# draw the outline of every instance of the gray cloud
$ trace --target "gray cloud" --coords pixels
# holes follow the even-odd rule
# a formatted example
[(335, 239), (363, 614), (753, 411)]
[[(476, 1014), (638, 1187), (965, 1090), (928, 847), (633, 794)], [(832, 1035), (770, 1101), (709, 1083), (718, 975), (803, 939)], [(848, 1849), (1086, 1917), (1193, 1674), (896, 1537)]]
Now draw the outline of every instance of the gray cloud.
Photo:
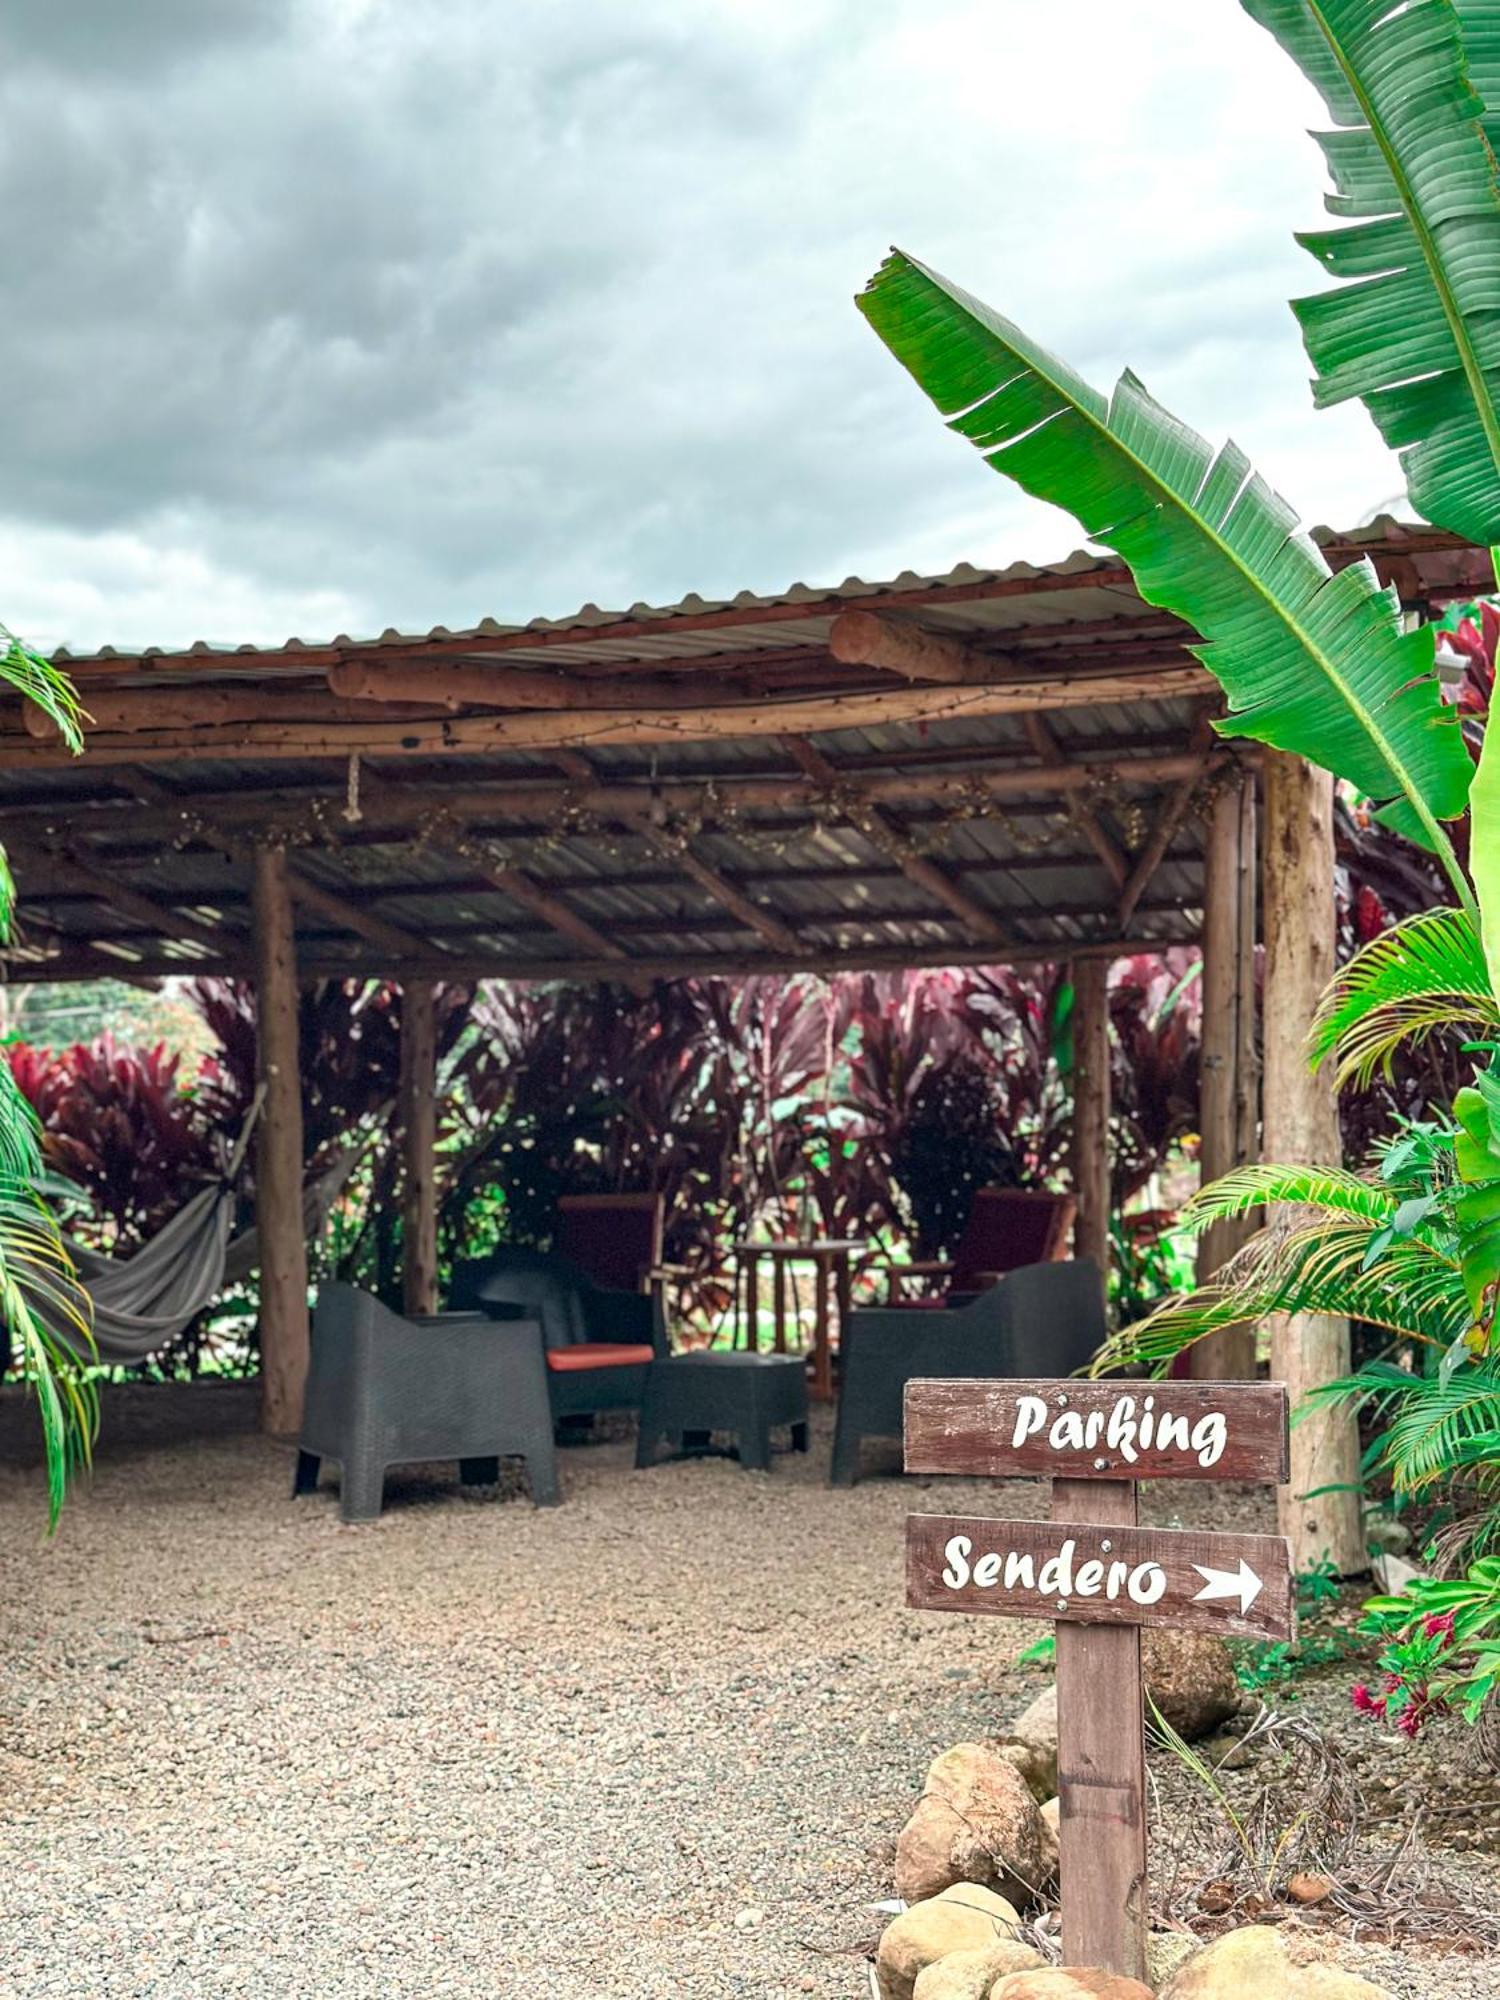
[[(1128, 358), (1205, 429), (1233, 426), (1312, 514), (1345, 512), (1397, 483), (1359, 417), (1312, 421), (1285, 292), (1309, 282), (1288, 233), (1313, 217), (1318, 165), (1295, 131), (1303, 103), (1280, 58), (1227, 0), (1212, 31), (1165, 41), (1152, 26), (1182, 16), (1181, 0), (1138, 0), (1131, 28), (1100, 0), (968, 5), (963, 0), (712, 4), (710, 0), (495, 6), (491, 0), (303, 0), (301, 5), (12, 1), (0, 41), (0, 194), (7, 295), (0, 345), (6, 409), (9, 617), (75, 642), (276, 636), (276, 618), (326, 619), (334, 605), (362, 629), (506, 616), (922, 563), (1054, 553), (1073, 537), (973, 464), (872, 339), (848, 301), (894, 236), (1000, 303), (1104, 381)], [(1057, 35), (1078, 14), (1073, 61), (1059, 67)]]

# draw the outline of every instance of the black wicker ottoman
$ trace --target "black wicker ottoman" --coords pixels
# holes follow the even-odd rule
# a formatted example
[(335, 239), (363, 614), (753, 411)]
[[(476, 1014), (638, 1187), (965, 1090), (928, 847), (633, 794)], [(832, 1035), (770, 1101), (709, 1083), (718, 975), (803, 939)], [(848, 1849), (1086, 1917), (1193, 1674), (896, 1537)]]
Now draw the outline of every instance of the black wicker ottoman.
[(806, 1364), (803, 1356), (701, 1350), (654, 1362), (649, 1369), (640, 1418), (636, 1465), (641, 1469), (653, 1463), (660, 1440), (665, 1436), (677, 1451), (706, 1447), (711, 1432), (732, 1432), (738, 1436), (740, 1462), (749, 1469), (770, 1470), (770, 1430), (775, 1425), (790, 1425), (792, 1448), (806, 1452), (808, 1445)]

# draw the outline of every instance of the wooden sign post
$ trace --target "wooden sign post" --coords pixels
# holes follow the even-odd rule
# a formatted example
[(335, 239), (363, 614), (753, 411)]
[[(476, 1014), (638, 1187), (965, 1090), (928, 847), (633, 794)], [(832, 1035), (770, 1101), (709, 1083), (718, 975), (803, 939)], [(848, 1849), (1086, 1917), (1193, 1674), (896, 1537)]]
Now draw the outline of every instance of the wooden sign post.
[(1288, 1475), (1288, 1398), (1282, 1385), (1164, 1382), (928, 1381), (909, 1382), (905, 1396), (905, 1463), (907, 1472), (1052, 1477), (1051, 1522), (913, 1515), (907, 1525), (907, 1603), (916, 1608), (1055, 1620), (1063, 1947), (1065, 1961), (1144, 1979), (1146, 1968), (1146, 1813), (1141, 1627), (1152, 1623), (1237, 1636), (1293, 1637), (1295, 1618), (1289, 1544), (1282, 1537), (1138, 1528), (1136, 1482), (1147, 1477), (1281, 1483)]

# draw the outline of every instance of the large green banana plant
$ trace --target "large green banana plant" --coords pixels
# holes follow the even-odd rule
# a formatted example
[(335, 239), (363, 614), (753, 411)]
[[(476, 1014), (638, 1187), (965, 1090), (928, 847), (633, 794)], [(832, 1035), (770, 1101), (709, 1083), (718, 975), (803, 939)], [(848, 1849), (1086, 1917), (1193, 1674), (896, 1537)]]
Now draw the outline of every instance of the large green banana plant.
[(1431, 629), (1403, 632), (1395, 594), (1382, 590), (1368, 562), (1332, 574), (1288, 505), (1259, 478), (1233, 443), (1215, 453), (1204, 439), (1157, 403), (1128, 371), (1109, 400), (1009, 321), (899, 251), (887, 260), (858, 301), (867, 319), (959, 433), (1029, 493), (1074, 512), (1087, 537), (1117, 551), (1131, 567), (1141, 596), (1182, 616), (1202, 637), (1197, 654), (1223, 684), (1230, 711), (1221, 729), (1323, 762), (1377, 803), (1382, 818), (1436, 852), (1462, 904), (1472, 908), (1472, 893), (1442, 822), (1459, 817), (1467, 803), (1471, 767), (1454, 712), (1440, 701)]
[(1500, 107), (1500, 51), (1493, 0), (1419, 0), (1399, 8), (1389, 0), (1241, 0), (1247, 12), (1276, 37), (1321, 93), (1334, 129), (1319, 136), (1333, 186), (1325, 206), (1344, 226), (1301, 234), (1298, 240), (1340, 285), (1293, 304), (1316, 375), (1313, 399), (1321, 407), (1358, 396), (1401, 461), (1412, 503), (1426, 518), (1487, 546), (1500, 542), (1500, 201), (1487, 125), (1489, 103)]

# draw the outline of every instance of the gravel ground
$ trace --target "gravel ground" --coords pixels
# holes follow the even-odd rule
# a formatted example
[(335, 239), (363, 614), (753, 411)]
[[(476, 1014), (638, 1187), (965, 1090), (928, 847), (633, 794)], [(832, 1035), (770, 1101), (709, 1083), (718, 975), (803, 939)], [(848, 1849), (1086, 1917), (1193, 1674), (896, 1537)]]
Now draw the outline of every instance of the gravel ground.
[[(1007, 1664), (1040, 1628), (908, 1613), (901, 1604), (902, 1519), (911, 1508), (1000, 1508), (981, 1482), (870, 1479), (849, 1494), (826, 1487), (826, 1425), (809, 1459), (779, 1457), (769, 1478), (720, 1460), (673, 1463), (636, 1475), (623, 1439), (565, 1451), (563, 1508), (538, 1513), (523, 1498), (470, 1496), (416, 1474), (391, 1484), (380, 1524), (344, 1529), (332, 1491), (292, 1505), (289, 1454), (253, 1434), (253, 1394), (235, 1384), (112, 1391), (98, 1469), (45, 1546), (29, 1414), (0, 1393), (0, 1570), (8, 1613), (0, 1638), (0, 1993), (7, 2000), (348, 2000), (463, 1995), (465, 2000), (721, 2000), (809, 1995), (866, 2000), (863, 1948), (878, 1930), (892, 1842), (935, 1751), (999, 1729), (1042, 1683)], [(1493, 1961), (1379, 1962), (1401, 2000), (1500, 1994)], [(1265, 1526), (1262, 1496), (1219, 1488), (1212, 1509), (1219, 1526)], [(1206, 1491), (1157, 1488), (1151, 1518), (1205, 1520)], [(1003, 1511), (1042, 1512), (1040, 1488), (1014, 1484)]]

